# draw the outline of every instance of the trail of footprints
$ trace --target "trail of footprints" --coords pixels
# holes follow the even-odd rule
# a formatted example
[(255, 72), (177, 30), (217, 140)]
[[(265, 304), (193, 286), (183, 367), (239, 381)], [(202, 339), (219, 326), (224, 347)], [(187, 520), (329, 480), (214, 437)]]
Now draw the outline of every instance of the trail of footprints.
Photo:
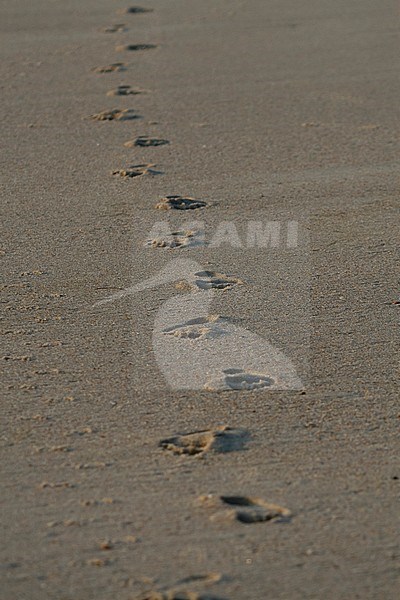
[[(224, 495), (204, 494), (196, 500), (197, 506), (208, 513), (211, 522), (234, 522), (245, 524), (289, 522), (292, 516), (287, 508), (267, 502), (261, 498), (238, 495)], [(222, 454), (244, 450), (250, 438), (249, 432), (243, 429), (221, 426), (213, 429), (179, 433), (160, 441), (159, 446), (163, 451), (174, 456), (203, 458), (209, 453)], [(202, 340), (225, 334), (226, 321), (217, 315), (209, 315), (170, 327), (163, 331), (164, 335), (193, 340)], [(263, 374), (245, 372), (238, 369), (225, 369), (218, 380), (211, 381), (209, 389), (255, 390), (268, 387), (272, 381)], [(151, 248), (174, 250), (202, 245), (196, 230), (181, 228), (168, 235), (146, 240), (145, 245)], [(137, 596), (137, 600), (220, 600), (215, 596), (175, 587), (170, 589), (151, 589)], [(200, 289), (228, 290), (243, 283), (240, 279), (209, 270), (195, 273), (194, 286)], [(193, 211), (207, 209), (208, 203), (204, 200), (178, 195), (171, 195), (161, 198), (155, 205), (156, 210)], [(112, 108), (90, 115), (89, 119), (96, 121), (130, 121), (140, 119), (140, 115), (132, 108)], [(113, 170), (112, 175), (125, 179), (161, 174), (151, 162)], [(153, 148), (170, 144), (169, 140), (140, 135), (124, 143), (125, 148)], [(111, 97), (126, 97), (141, 94), (144, 90), (122, 83), (106, 93)], [(134, 43), (130, 44), (118, 44), (115, 49), (119, 52), (138, 52), (156, 49), (158, 45), (150, 43)], [(92, 72), (99, 74), (125, 72), (129, 66), (126, 62), (116, 62), (108, 65), (95, 67)], [(216, 583), (221, 579), (219, 574), (190, 577), (178, 583), (191, 583), (195, 582)], [(117, 11), (121, 16), (142, 15), (153, 12), (153, 9), (134, 6)], [(117, 23), (100, 29), (104, 34), (124, 34), (128, 29), (125, 23)], [(176, 285), (185, 287), (185, 282)]]

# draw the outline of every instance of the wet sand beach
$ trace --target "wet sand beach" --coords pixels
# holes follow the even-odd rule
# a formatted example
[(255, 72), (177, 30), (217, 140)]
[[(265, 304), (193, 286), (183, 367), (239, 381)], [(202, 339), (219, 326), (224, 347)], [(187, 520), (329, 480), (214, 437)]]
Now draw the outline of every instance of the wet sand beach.
[(399, 530), (399, 165), (399, 12), (397, 2), (286, 0), (145, 0), (137, 5), (115, 0), (6, 0), (2, 3), (0, 79), (3, 105), (1, 203), (1, 364), (2, 368), (0, 597), (4, 600), (185, 600), (397, 599), (400, 565)]

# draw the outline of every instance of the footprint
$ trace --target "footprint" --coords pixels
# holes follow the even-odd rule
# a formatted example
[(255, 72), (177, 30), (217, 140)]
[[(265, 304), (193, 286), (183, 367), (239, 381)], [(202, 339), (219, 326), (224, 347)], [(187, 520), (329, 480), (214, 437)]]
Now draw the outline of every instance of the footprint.
[(107, 92), (107, 96), (120, 96), (135, 95), (139, 94), (144, 93), (144, 90), (136, 88), (131, 88), (131, 86), (130, 85), (126, 85), (120, 84), (122, 85), (118, 85), (118, 87)]
[(268, 375), (252, 372), (247, 372), (240, 369), (235, 369), (233, 368), (224, 370), (221, 375), (216, 377), (208, 382), (204, 388), (210, 391), (223, 390), (236, 390), (255, 391), (265, 389), (274, 386), (275, 382), (272, 378), (267, 376)]
[(195, 575), (191, 575), (180, 580), (175, 584), (175, 587), (179, 585), (190, 583), (196, 584), (201, 583), (208, 585), (213, 585), (222, 581), (224, 578), (222, 574), (218, 572), (211, 572), (207, 573)]
[(124, 146), (129, 147), (135, 147), (133, 146), (142, 147), (154, 147), (164, 145), (166, 145), (170, 143), (168, 140), (155, 138), (151, 138), (144, 136), (139, 136), (134, 140), (128, 141), (124, 143)]
[(141, 14), (153, 12), (153, 8), (135, 7), (126, 7), (128, 8), (119, 9), (116, 14)]
[(112, 172), (113, 175), (118, 176), (125, 178), (130, 178), (139, 177), (145, 175), (156, 175), (161, 174), (161, 171), (155, 171), (152, 167), (156, 165), (150, 164), (143, 164), (139, 165), (133, 165), (125, 169), (117, 169)]
[(177, 195), (170, 195), (172, 196), (167, 196), (159, 201), (155, 208), (163, 210), (168, 210), (172, 209), (179, 210), (192, 210), (206, 207), (207, 203), (203, 201), (198, 200), (194, 200), (193, 198), (184, 197)]
[(226, 335), (228, 332), (224, 324), (225, 321), (217, 315), (211, 315), (190, 320), (185, 323), (164, 329), (163, 334), (181, 338), (194, 340), (199, 339), (209, 339), (221, 336), (222, 335)]
[(125, 24), (112, 24), (112, 25), (101, 28), (100, 31), (104, 33), (112, 33), (123, 32), (127, 31)]
[(115, 50), (119, 52), (128, 51), (139, 51), (153, 49), (157, 48), (157, 45), (153, 44), (140, 43), (142, 44), (138, 44), (118, 45), (116, 46)]
[(184, 247), (196, 247), (204, 244), (201, 237), (199, 236), (198, 232), (190, 230), (178, 230), (162, 237), (147, 240), (144, 245), (154, 248), (159, 248), (172, 249)]
[(203, 289), (213, 289), (226, 290), (231, 288), (236, 285), (241, 285), (244, 283), (240, 279), (222, 274), (214, 271), (210, 271), (201, 271), (194, 274), (198, 279), (195, 280), (195, 284), (198, 288)]
[(159, 446), (165, 450), (167, 450), (177, 455), (201, 455), (209, 451), (213, 451), (219, 453), (226, 453), (241, 450), (244, 446), (249, 437), (248, 433), (244, 430), (222, 426), (212, 430), (197, 431), (186, 434), (180, 434), (160, 441)]
[(216, 496), (209, 494), (199, 498), (200, 505), (214, 509), (215, 513), (209, 518), (213, 521), (229, 521), (236, 520), (242, 523), (247, 524), (266, 522), (289, 522), (291, 517), (291, 511), (279, 505), (269, 503), (260, 498), (245, 496), (232, 496), (228, 495)]
[(95, 71), (93, 72), (100, 73), (121, 72), (126, 70), (127, 66), (126, 64), (121, 62), (116, 62), (118, 63), (113, 63), (109, 65), (96, 67), (91, 70)]
[[(135, 600), (227, 600), (209, 593), (203, 593), (186, 589), (181, 586), (190, 585), (195, 588), (202, 586), (208, 587), (220, 583), (224, 578), (222, 574), (218, 572), (210, 572), (208, 573), (190, 575), (179, 580), (172, 586), (159, 585), (157, 589), (153, 589), (145, 591), (135, 597)], [(147, 584), (155, 584), (155, 579), (143, 578)]]
[(89, 116), (88, 118), (92, 120), (101, 121), (108, 121), (115, 120), (122, 121), (133, 120), (141, 117), (132, 109), (112, 109), (110, 110), (105, 110), (95, 114)]
[(207, 593), (199, 593), (192, 591), (181, 590), (177, 591), (171, 590), (165, 591), (161, 591), (152, 590), (140, 594), (133, 599), (136, 600), (224, 600), (223, 598)]

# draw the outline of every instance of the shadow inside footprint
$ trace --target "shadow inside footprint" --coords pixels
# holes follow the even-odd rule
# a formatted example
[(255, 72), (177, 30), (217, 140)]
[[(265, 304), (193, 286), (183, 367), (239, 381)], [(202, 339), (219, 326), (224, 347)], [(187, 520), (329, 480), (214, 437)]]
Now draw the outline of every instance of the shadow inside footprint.
[(131, 142), (126, 142), (124, 145), (128, 147), (132, 145), (132, 146), (143, 147), (155, 147), (169, 144), (169, 140), (155, 138), (151, 138), (144, 136), (140, 136)]
[(152, 167), (156, 165), (148, 164), (143, 164), (139, 165), (133, 165), (125, 169), (117, 169), (112, 172), (113, 175), (125, 178), (131, 178), (140, 177), (145, 175), (149, 175), (153, 176), (162, 174), (162, 171), (158, 171), (152, 168)]
[(203, 201), (193, 199), (193, 198), (184, 197), (177, 195), (170, 195), (172, 196), (167, 196), (159, 201), (155, 208), (163, 210), (193, 210), (203, 208), (207, 206), (207, 203)]
[[(258, 374), (241, 372), (238, 370), (229, 369), (224, 371), (225, 375), (225, 382), (228, 387), (234, 390), (253, 390), (266, 387), (269, 387), (274, 384), (274, 380), (267, 376)], [(234, 373), (231, 371), (237, 371)]]
[(194, 340), (199, 339), (211, 339), (229, 334), (225, 324), (227, 321), (217, 315), (210, 315), (208, 316), (189, 320), (181, 324), (178, 324), (163, 330), (163, 334), (170, 335), (179, 338)]
[(261, 499), (242, 496), (220, 496), (220, 498), (223, 503), (236, 508), (236, 519), (241, 522), (246, 524), (276, 520), (280, 522), (287, 522), (289, 519), (291, 514), (289, 510), (283, 507), (276, 505), (267, 503)]
[(270, 522), (285, 523), (290, 522), (292, 516), (291, 511), (284, 507), (264, 501), (262, 498), (257, 498), (248, 496), (232, 495), (228, 495), (214, 496), (212, 493), (204, 496), (200, 496), (199, 501), (202, 506), (216, 510), (210, 518), (213, 521), (217, 521), (227, 522), (235, 520), (241, 523), (248, 524), (264, 522)]
[(109, 65), (96, 67), (92, 69), (94, 72), (99, 73), (105, 73), (116, 72), (125, 71), (127, 67), (125, 63), (121, 63), (119, 62), (117, 63), (113, 63)]
[(118, 14), (141, 14), (153, 12), (153, 8), (148, 8), (136, 6), (132, 6), (134, 7), (129, 7), (122, 9), (118, 10)]
[(120, 84), (122, 85), (118, 85), (118, 87), (107, 92), (107, 96), (122, 96), (135, 95), (143, 93), (143, 90), (136, 89), (132, 89), (130, 85), (126, 85)]
[(199, 278), (195, 282), (196, 286), (201, 289), (218, 289), (222, 290), (229, 289), (235, 285), (244, 283), (240, 279), (212, 271), (202, 271), (195, 273), (195, 276)]
[(116, 47), (116, 51), (120, 52), (127, 51), (140, 51), (153, 49), (157, 48), (157, 45), (153, 44), (141, 43), (142, 44), (137, 44), (119, 45)]
[(197, 431), (185, 434), (178, 434), (173, 437), (161, 440), (159, 444), (163, 449), (170, 451), (174, 454), (182, 455), (183, 454), (192, 456), (202, 454), (211, 450), (218, 453), (225, 453), (237, 451), (244, 449), (246, 444), (250, 437), (249, 433), (246, 430), (238, 428), (222, 427), (214, 430), (209, 430)]
[(252, 391), (256, 391), (270, 388), (274, 389), (276, 382), (273, 378), (263, 373), (247, 371), (239, 368), (228, 368), (213, 376), (213, 378), (209, 380), (205, 386), (205, 388), (211, 391), (222, 390)]
[(133, 120), (141, 117), (132, 109), (110, 109), (112, 110), (107, 110), (96, 113), (89, 116), (90, 120), (103, 121), (109, 121), (113, 120), (122, 121)]

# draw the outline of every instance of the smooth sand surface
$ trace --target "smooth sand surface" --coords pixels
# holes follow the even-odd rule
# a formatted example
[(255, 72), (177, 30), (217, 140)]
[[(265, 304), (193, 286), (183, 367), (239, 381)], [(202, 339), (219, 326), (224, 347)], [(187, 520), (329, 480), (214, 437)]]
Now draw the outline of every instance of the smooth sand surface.
[[(192, 592), (191, 598), (238, 600), (396, 599), (399, 591), (399, 253), (399, 13), (396, 1), (349, 0), (142, 0), (153, 12), (116, 14), (130, 5), (116, 0), (3, 0), (1, 24), (2, 168), (1, 189), (2, 335), (1, 532), (0, 595), (3, 600), (132, 600), (137, 597), (174, 598), (172, 590)], [(169, 348), (153, 349), (152, 334), (164, 303), (186, 290), (170, 282), (106, 304), (96, 303), (155, 274), (178, 256), (244, 283), (213, 292), (208, 311), (286, 351), (305, 387), (295, 390), (219, 391), (208, 350), (198, 360), (201, 389), (172, 390), (180, 365), (162, 374)], [(207, 246), (167, 249), (144, 245), (155, 222), (166, 219), (179, 231), (188, 214), (205, 223)], [(299, 247), (248, 248), (244, 242), (249, 221), (299, 222)], [(167, 194), (207, 201), (206, 207), (184, 213), (154, 209)], [(243, 246), (209, 244), (222, 220), (234, 223)], [(176, 319), (185, 328), (164, 338), (188, 344), (187, 331), (207, 344), (209, 322), (188, 326)], [(97, 121), (88, 117), (116, 109), (132, 109), (119, 119)], [(170, 141), (159, 146), (124, 145), (140, 136)], [(145, 174), (131, 178), (111, 174), (133, 167)], [(99, 73), (97, 68), (123, 62), (126, 70)], [(107, 95), (121, 85), (142, 94)], [(237, 382), (233, 347), (230, 381)], [(178, 435), (200, 430), (207, 432), (184, 439)], [(156, 45), (133, 50), (117, 48), (131, 45)]]

